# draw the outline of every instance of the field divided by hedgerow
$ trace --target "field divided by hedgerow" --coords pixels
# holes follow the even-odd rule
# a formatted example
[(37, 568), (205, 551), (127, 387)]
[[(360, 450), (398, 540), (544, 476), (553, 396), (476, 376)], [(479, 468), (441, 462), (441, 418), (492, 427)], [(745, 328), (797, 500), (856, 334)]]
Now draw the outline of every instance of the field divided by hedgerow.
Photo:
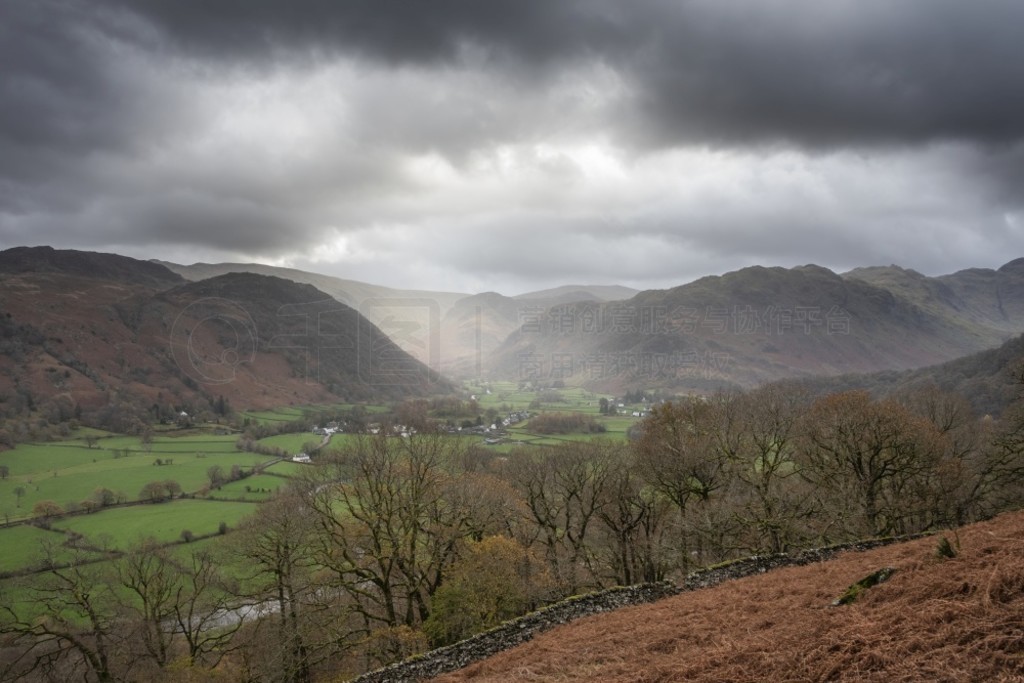
[(0, 482), (0, 521), (6, 522), (33, 517), (33, 506), (42, 501), (52, 501), (65, 510), (74, 509), (93, 497), (97, 489), (109, 489), (121, 501), (139, 500), (143, 486), (152, 481), (175, 481), (186, 494), (198, 491), (208, 484), (208, 470), (216, 465), (228, 473), (234, 465), (247, 470), (271, 461), (271, 457), (238, 451), (235, 447), (236, 436), (199, 435), (183, 437), (159, 436), (147, 444), (137, 437), (118, 436), (98, 439), (92, 447), (78, 440), (39, 444), (24, 444), (0, 454), (0, 465), (5, 465), (7, 474)]
[(76, 515), (54, 523), (52, 528), (82, 534), (90, 546), (122, 550), (143, 539), (150, 538), (166, 543), (179, 540), (183, 531), (188, 529), (195, 537), (218, 533), (222, 522), (232, 528), (244, 517), (256, 510), (256, 503), (180, 499), (164, 503), (135, 505), (109, 509), (86, 515)]

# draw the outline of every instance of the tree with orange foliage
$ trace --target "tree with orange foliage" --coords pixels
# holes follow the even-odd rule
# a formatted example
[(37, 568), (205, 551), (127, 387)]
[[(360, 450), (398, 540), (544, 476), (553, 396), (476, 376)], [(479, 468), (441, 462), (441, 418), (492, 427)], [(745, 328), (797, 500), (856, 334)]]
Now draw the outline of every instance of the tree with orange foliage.
[(455, 642), (537, 608), (553, 595), (554, 582), (543, 560), (513, 539), (503, 536), (490, 536), (478, 542), (470, 542), (460, 558), (452, 567), (445, 582), (434, 595), (430, 617), (422, 627), (433, 645), (439, 646)]

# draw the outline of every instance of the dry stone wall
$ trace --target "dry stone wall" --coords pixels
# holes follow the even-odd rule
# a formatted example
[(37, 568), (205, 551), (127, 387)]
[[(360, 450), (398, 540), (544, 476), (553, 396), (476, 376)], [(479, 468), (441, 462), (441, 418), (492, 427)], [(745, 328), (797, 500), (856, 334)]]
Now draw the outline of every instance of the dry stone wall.
[(416, 683), (460, 668), (526, 642), (544, 631), (580, 618), (628, 606), (648, 603), (684, 592), (711, 587), (727, 581), (767, 572), (780, 567), (805, 565), (825, 561), (844, 551), (861, 551), (909, 539), (905, 537), (898, 539), (883, 539), (846, 544), (788, 554), (775, 554), (750, 557), (690, 573), (680, 586), (668, 581), (613, 588), (564, 600), (462, 641), (360, 676), (351, 683)]

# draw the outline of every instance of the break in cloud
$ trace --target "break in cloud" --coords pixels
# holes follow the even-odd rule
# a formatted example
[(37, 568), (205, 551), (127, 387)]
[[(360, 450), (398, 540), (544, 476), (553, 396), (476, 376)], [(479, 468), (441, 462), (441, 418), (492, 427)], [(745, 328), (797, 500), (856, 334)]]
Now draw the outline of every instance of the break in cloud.
[(515, 292), (574, 281), (663, 287), (755, 263), (789, 265), (812, 262), (838, 269), (895, 262), (933, 275), (971, 266), (994, 267), (1020, 254), (1024, 239), (1024, 42), (1018, 40), (1024, 6), (1015, 0), (837, 0), (833, 2), (737, 0), (501, 0), (228, 2), (204, 3), (187, 0), (6, 0), (0, 7), (0, 245), (47, 244), (182, 261), (257, 260), (402, 287)]

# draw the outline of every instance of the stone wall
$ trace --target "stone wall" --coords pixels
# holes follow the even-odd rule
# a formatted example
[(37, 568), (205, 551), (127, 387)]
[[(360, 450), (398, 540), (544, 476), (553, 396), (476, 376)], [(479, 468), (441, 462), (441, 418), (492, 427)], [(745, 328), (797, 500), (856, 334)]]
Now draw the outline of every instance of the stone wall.
[(777, 554), (749, 557), (694, 572), (688, 575), (680, 587), (669, 581), (613, 588), (564, 600), (452, 645), (437, 649), (353, 679), (352, 683), (416, 683), (458, 669), (525, 642), (542, 632), (580, 618), (628, 606), (648, 603), (684, 592), (711, 587), (727, 581), (767, 572), (780, 567), (805, 565), (825, 561), (844, 551), (861, 551), (909, 539), (905, 537), (898, 539), (884, 539), (852, 543), (788, 554)]
[(542, 632), (576, 619), (632, 605), (647, 603), (680, 593), (680, 589), (675, 584), (667, 582), (613, 588), (590, 594), (569, 598), (452, 645), (437, 649), (382, 669), (365, 674), (355, 679), (352, 683), (410, 683), (427, 679), (458, 669), (525, 642)]
[(846, 551), (863, 551), (897, 542), (902, 542), (927, 535), (926, 533), (897, 538), (879, 539), (842, 544), (823, 548), (805, 550), (791, 554), (777, 554), (753, 556), (733, 561), (691, 573), (683, 580), (680, 592), (695, 590), (711, 587), (727, 581), (767, 572), (777, 568), (789, 566), (799, 566), (826, 561), (833, 558), (836, 554)]

